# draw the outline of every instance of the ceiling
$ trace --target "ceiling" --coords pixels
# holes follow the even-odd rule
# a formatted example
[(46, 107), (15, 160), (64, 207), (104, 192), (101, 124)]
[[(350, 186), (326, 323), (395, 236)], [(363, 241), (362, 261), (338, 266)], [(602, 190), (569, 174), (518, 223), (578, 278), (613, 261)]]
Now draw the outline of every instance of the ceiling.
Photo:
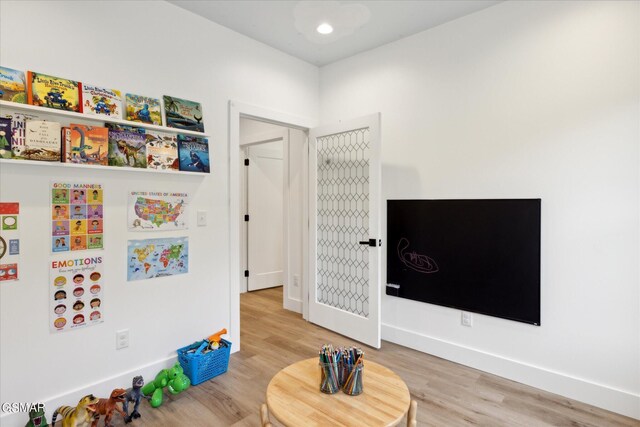
[[(266, 1), (262, 0), (228, 1), (170, 0), (169, 2), (228, 28), (317, 66), (322, 66), (380, 46), (425, 30), (494, 5), (501, 2), (480, 0), (376, 1)], [(333, 34), (322, 36), (316, 32), (317, 25), (328, 20), (334, 27)]]

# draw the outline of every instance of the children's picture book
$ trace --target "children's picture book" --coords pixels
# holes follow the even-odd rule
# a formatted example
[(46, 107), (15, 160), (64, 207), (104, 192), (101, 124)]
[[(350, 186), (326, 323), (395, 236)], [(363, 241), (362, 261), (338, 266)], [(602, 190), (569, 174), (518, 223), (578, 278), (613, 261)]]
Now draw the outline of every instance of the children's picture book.
[(108, 89), (84, 84), (80, 83), (83, 103), (82, 105), (81, 112), (89, 114), (107, 116), (117, 118), (122, 118), (122, 106), (121, 91), (114, 89)]
[(63, 161), (69, 163), (100, 165), (108, 165), (109, 140), (109, 130), (105, 127), (98, 127), (75, 124), (72, 123), (63, 130), (64, 146)]
[(203, 118), (201, 104), (199, 103), (165, 95), (163, 97), (166, 121), (168, 127), (176, 128), (195, 131), (204, 132)]
[(12, 159), (26, 159), (22, 154), (25, 148), (26, 132), (26, 121), (39, 118), (36, 115), (19, 113), (21, 114), (7, 114), (3, 116), (11, 120), (11, 142)]
[(26, 88), (26, 81), (24, 72), (5, 67), (0, 67), (0, 99), (18, 103), (27, 103)]
[(80, 84), (76, 81), (42, 74), (31, 71), (27, 71), (27, 93), (28, 103), (32, 105), (64, 110), (80, 112), (81, 98)]
[(25, 146), (22, 152), (23, 158), (29, 160), (52, 161), (61, 161), (61, 127), (60, 123), (56, 122), (37, 120), (28, 120), (26, 123), (26, 131)]
[(131, 132), (144, 134), (146, 133), (146, 129), (139, 127), (117, 123), (106, 122), (105, 125), (109, 130), (121, 130)]
[(205, 138), (178, 134), (179, 163), (179, 167), (181, 171), (185, 171), (209, 173), (210, 171), (209, 151), (208, 140)]
[(108, 135), (109, 143), (108, 162), (109, 166), (147, 168), (146, 153), (146, 140), (145, 135), (140, 133), (116, 130), (110, 130)]
[(157, 125), (161, 126), (162, 122), (160, 102), (159, 99), (136, 95), (127, 93), (126, 96), (126, 120)]
[(147, 168), (151, 169), (166, 170), (179, 170), (178, 146), (177, 135), (153, 131), (155, 132), (146, 132)]
[(11, 118), (0, 118), (0, 158), (8, 159), (12, 157), (11, 142), (12, 137), (11, 122)]

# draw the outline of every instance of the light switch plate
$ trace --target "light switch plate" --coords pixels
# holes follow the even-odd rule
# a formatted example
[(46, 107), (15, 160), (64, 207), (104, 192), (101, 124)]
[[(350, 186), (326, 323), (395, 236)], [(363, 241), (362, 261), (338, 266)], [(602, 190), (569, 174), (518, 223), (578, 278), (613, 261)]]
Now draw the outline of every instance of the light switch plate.
[(198, 212), (197, 210), (197, 226), (206, 226), (207, 224), (207, 212), (203, 210), (199, 210)]

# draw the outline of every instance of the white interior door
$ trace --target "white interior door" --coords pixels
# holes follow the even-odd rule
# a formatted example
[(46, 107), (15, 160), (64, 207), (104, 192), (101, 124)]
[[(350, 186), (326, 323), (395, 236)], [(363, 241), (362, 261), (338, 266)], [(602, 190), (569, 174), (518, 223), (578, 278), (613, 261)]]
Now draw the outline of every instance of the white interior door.
[(247, 288), (251, 291), (283, 285), (284, 249), (283, 227), (284, 223), (283, 214), (284, 171), (283, 158), (283, 140), (252, 146), (247, 149), (249, 161), (249, 165), (247, 173), (247, 211), (249, 216), (248, 229), (248, 249), (247, 262), (249, 273)]
[(309, 141), (309, 315), (310, 321), (376, 348), (380, 348), (380, 288), (381, 284), (380, 261), (380, 192), (381, 173), (380, 152), (380, 113), (323, 127), (310, 130)]

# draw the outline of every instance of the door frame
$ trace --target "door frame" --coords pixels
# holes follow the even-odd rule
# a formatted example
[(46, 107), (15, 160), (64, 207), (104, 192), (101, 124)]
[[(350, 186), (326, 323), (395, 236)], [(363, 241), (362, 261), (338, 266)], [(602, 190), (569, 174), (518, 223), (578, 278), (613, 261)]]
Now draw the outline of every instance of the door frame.
[[(240, 157), (241, 148), (240, 139), (240, 117), (243, 117), (306, 131), (317, 126), (317, 120), (299, 117), (291, 114), (276, 111), (236, 101), (230, 100), (228, 104), (229, 116), (228, 130), (229, 134), (228, 146), (229, 158), (229, 185), (228, 189), (229, 197), (229, 297), (230, 316), (229, 325), (231, 340), (234, 344), (233, 353), (241, 349), (240, 334), (240, 291), (241, 270), (241, 251), (240, 247), (241, 235), (241, 216)], [(304, 301), (308, 296), (308, 285), (305, 273), (308, 267), (305, 262), (303, 266), (302, 282), (303, 316), (305, 316)], [(303, 247), (308, 247), (308, 227), (303, 227)], [(308, 224), (308, 206), (305, 202), (303, 223)], [(305, 183), (304, 188), (306, 193), (309, 183)], [(308, 170), (307, 163), (303, 167)]]
[[(241, 170), (244, 164), (244, 159), (248, 159), (247, 152), (249, 148), (272, 142), (282, 141), (283, 169), (283, 185), (282, 189), (283, 195), (283, 274), (284, 281), (289, 275), (289, 258), (287, 255), (289, 251), (288, 214), (289, 205), (288, 188), (289, 165), (288, 160), (288, 129), (282, 129), (262, 133), (254, 135), (249, 138), (241, 137), (240, 144), (240, 149), (245, 157), (239, 158)], [(241, 252), (241, 270), (249, 270), (248, 263), (249, 238), (248, 225), (248, 221), (243, 221), (241, 225), (240, 252)], [(249, 198), (247, 169), (245, 168), (240, 173), (241, 203), (240, 209), (244, 214), (248, 214), (248, 196)], [(241, 276), (240, 289), (241, 293), (248, 292), (248, 278)]]

